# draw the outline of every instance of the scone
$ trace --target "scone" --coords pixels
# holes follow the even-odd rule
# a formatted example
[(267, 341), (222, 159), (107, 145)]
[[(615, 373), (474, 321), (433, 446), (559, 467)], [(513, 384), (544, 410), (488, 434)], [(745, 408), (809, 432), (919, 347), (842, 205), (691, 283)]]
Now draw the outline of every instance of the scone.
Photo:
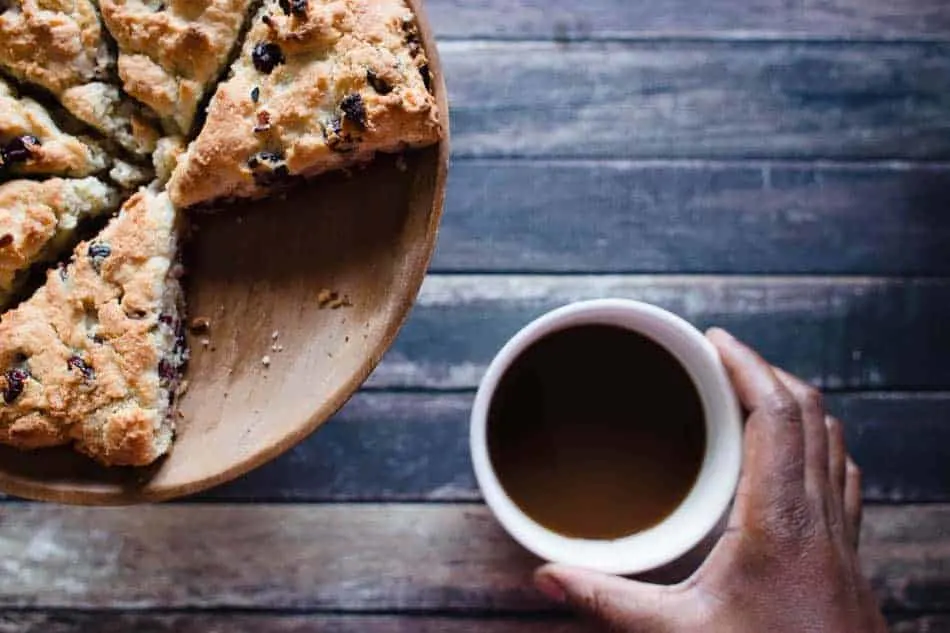
[(401, 0), (265, 0), (253, 21), (241, 53), (232, 68), (230, 78), (220, 85), (209, 105), (207, 122), (182, 158), (168, 185), (173, 204), (182, 208), (221, 199), (259, 197), (296, 175), (306, 177), (370, 160), (377, 152), (393, 152), (436, 143), (443, 133), (432, 89), (431, 73), (412, 12)]
[(143, 190), (131, 198), (99, 236), (78, 246), (69, 265), (48, 273), (46, 284), (29, 300), (0, 318), (0, 442), (26, 450), (74, 443), (77, 449), (106, 465), (148, 465), (168, 451), (173, 435), (175, 404), (178, 380), (187, 355), (181, 325), (181, 295), (177, 257), (176, 214), (166, 195)]
[(3, 0), (0, 4), (0, 67), (18, 80), (41, 87), (53, 94), (77, 118), (118, 141), (128, 150), (141, 154), (150, 153), (158, 136), (154, 127), (135, 105), (122, 97), (117, 87), (110, 84), (114, 62), (94, 3), (89, 0)]
[(65, 133), (59, 128), (45, 108), (34, 100), (20, 96), (8, 83), (0, 79), (0, 179), (14, 175), (52, 175), (74, 177), (82, 177), (99, 173), (107, 168), (109, 161), (102, 149), (90, 141)]
[(71, 180), (55, 178), (44, 181), (17, 180), (0, 185), (0, 309), (5, 308), (17, 294), (31, 267), (36, 264), (51, 261), (68, 252), (75, 245), (77, 229), (84, 219), (114, 212), (119, 206), (119, 196), (116, 190), (93, 177)]
[(118, 72), (127, 93), (149, 106), (160, 116), (167, 131), (181, 134), (190, 132), (200, 102), (221, 74), (236, 44), (252, 0), (167, 0), (99, 0), (103, 21), (118, 44)]

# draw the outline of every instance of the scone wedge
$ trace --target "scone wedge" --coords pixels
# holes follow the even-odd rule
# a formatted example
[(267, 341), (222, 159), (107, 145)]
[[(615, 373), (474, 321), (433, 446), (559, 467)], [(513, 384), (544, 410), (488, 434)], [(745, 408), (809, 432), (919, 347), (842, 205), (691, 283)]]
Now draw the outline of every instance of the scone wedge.
[(151, 108), (162, 118), (165, 129), (171, 133), (186, 134), (191, 130), (200, 102), (222, 73), (236, 45), (252, 0), (207, 0), (200, 2), (193, 0), (99, 0), (103, 21), (118, 44), (118, 72), (126, 92)]
[(209, 105), (207, 123), (185, 153), (168, 185), (173, 204), (183, 208), (222, 199), (259, 197), (295, 176), (308, 177), (365, 162), (379, 152), (391, 152), (434, 144), (441, 138), (442, 130), (432, 87), (431, 72), (412, 11), (402, 0), (265, 0), (251, 25), (242, 50), (227, 80), (219, 86)]
[(119, 87), (111, 83), (115, 64), (95, 3), (90, 0), (3, 0), (0, 4), (0, 69), (19, 81), (41, 87), (53, 95), (77, 118), (115, 140), (128, 150), (140, 154), (152, 152), (159, 135), (153, 124), (137, 105), (122, 97)]
[(93, 177), (75, 180), (55, 178), (44, 181), (16, 180), (0, 184), (0, 309), (4, 309), (15, 298), (33, 265), (52, 261), (69, 252), (78, 240), (76, 233), (84, 220), (114, 212), (120, 205), (119, 194), (115, 189)]
[(78, 450), (107, 465), (148, 465), (165, 453), (171, 445), (174, 423), (173, 413), (180, 372), (187, 356), (181, 326), (177, 225), (177, 214), (166, 195), (143, 190), (132, 197), (99, 236), (77, 246), (70, 264), (49, 272), (46, 283), (32, 298), (0, 318), (0, 442), (27, 450), (73, 443)]

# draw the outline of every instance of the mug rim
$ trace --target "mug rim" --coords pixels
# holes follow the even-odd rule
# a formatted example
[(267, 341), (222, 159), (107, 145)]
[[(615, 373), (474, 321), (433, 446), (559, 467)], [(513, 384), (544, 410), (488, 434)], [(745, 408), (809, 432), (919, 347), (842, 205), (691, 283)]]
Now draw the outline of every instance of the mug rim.
[[(742, 456), (742, 420), (737, 398), (716, 349), (701, 332), (679, 316), (652, 304), (626, 299), (598, 299), (568, 304), (542, 315), (525, 326), (508, 341), (492, 360), (479, 386), (471, 413), (470, 448), (476, 479), (486, 503), (506, 531), (526, 549), (545, 560), (616, 574), (635, 574), (661, 567), (686, 555), (715, 530), (731, 504), (738, 482)], [(598, 540), (567, 537), (545, 527), (526, 514), (506, 493), (493, 468), (487, 446), (487, 425), (490, 406), (500, 381), (511, 366), (533, 344), (557, 332), (577, 326), (598, 324), (618, 326), (646, 336), (666, 349), (687, 371), (702, 402), (706, 428), (706, 451), (696, 480), (686, 497), (671, 514), (651, 528), (615, 540)]]

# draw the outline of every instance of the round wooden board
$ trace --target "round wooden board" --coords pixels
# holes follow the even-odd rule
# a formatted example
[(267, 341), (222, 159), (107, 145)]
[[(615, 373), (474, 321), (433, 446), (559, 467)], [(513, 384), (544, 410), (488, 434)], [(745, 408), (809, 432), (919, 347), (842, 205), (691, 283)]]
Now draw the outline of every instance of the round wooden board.
[[(443, 206), (449, 154), (448, 106), (443, 75), (432, 33), (419, 0), (408, 0), (419, 17), (445, 128), (445, 139), (437, 146), (398, 157), (386, 156), (351, 174), (330, 174), (278, 198), (232, 206), (217, 214), (196, 217), (186, 254), (189, 317), (209, 317), (210, 333), (190, 336), (192, 358), (186, 376), (189, 386), (182, 400), (175, 446), (168, 457), (147, 469), (104, 468), (65, 448), (24, 454), (6, 447), (0, 448), (0, 491), (31, 499), (89, 505), (121, 505), (166, 500), (199, 492), (237, 477), (269, 461), (307, 437), (332, 416), (363, 383), (391, 345), (416, 298), (433, 251)], [(337, 293), (351, 305), (334, 308), (319, 301), (322, 290)]]

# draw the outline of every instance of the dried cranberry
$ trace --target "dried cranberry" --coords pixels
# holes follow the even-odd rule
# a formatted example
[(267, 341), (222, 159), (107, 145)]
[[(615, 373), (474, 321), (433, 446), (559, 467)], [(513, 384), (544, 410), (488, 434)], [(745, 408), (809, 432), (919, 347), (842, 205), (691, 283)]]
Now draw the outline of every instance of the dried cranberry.
[(256, 156), (260, 161), (270, 163), (277, 163), (284, 160), (285, 156), (282, 152), (278, 151), (272, 152), (265, 151), (260, 153)]
[(415, 44), (420, 44), (421, 42), (419, 31), (415, 21), (411, 19), (407, 19), (403, 21), (402, 28), (406, 36), (406, 40), (410, 45)]
[(5, 376), (6, 382), (6, 387), (3, 392), (3, 398), (6, 404), (11, 404), (20, 397), (24, 390), (24, 383), (31, 376), (25, 369), (15, 368), (6, 372)]
[(367, 80), (377, 93), (384, 96), (389, 94), (392, 92), (393, 88), (386, 80), (380, 77), (372, 70), (367, 70)]
[(256, 133), (260, 133), (265, 132), (271, 129), (271, 124), (270, 113), (265, 110), (260, 110), (257, 115), (257, 125), (252, 129)]
[(93, 243), (88, 248), (87, 253), (96, 272), (101, 272), (101, 267), (104, 260), (110, 256), (112, 252), (110, 245), (98, 243)]
[(0, 168), (17, 163), (24, 162), (30, 159), (35, 148), (41, 144), (37, 137), (29, 135), (25, 135), (12, 139), (6, 146), (0, 147)]
[(352, 93), (344, 97), (340, 104), (340, 108), (348, 119), (361, 128), (366, 128), (367, 116), (364, 103), (360, 94), (356, 93)]
[(260, 42), (253, 47), (252, 54), (252, 58), (255, 68), (260, 72), (266, 74), (270, 74), (276, 66), (285, 63), (285, 58), (281, 49), (277, 44), (266, 42)]
[(433, 90), (431, 73), (429, 65), (427, 63), (419, 66), (419, 72), (422, 77), (425, 88), (431, 94)]
[(173, 316), (168, 314), (160, 314), (158, 318), (159, 322), (166, 325), (170, 326), (170, 327), (174, 325), (175, 320)]
[(168, 382), (173, 382), (177, 377), (177, 368), (170, 362), (166, 359), (162, 359), (159, 364), (158, 371), (161, 380)]
[(67, 364), (68, 368), (76, 369), (82, 373), (84, 380), (88, 381), (93, 379), (95, 375), (93, 368), (86, 363), (80, 356), (74, 355), (68, 359)]
[(271, 171), (262, 171), (254, 172), (253, 176), (256, 184), (262, 187), (267, 187), (288, 180), (291, 175), (289, 169), (285, 164), (275, 166)]
[(279, 0), (279, 6), (285, 15), (293, 15), (297, 17), (306, 18), (308, 1), (306, 0)]

